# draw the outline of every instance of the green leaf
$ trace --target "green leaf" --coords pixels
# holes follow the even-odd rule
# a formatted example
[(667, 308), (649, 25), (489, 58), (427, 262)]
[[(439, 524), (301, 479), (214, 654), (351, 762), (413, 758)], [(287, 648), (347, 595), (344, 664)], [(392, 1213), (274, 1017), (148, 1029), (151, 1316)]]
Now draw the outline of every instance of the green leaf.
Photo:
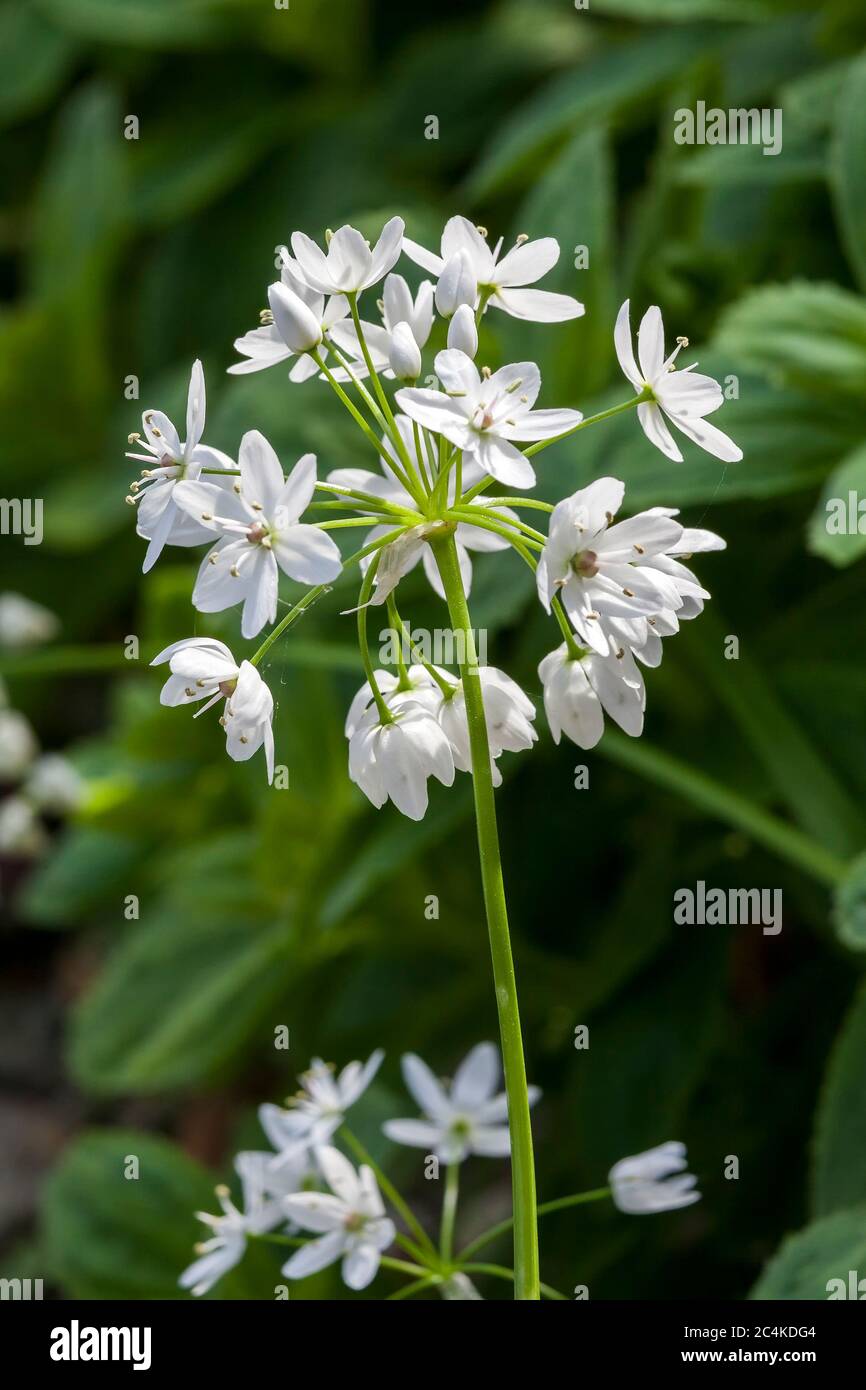
[(813, 1183), (813, 1199), (815, 1214), (821, 1216), (866, 1202), (866, 1056), (866, 989), (861, 989), (843, 1025), (829, 1061), (815, 1120)]
[(61, 27), (103, 44), (112, 42), (127, 45), (163, 48), (198, 43), (210, 36), (219, 25), (221, 13), (227, 8), (222, 0), (37, 0), (40, 9)]
[(846, 567), (859, 558), (866, 550), (866, 515), (861, 514), (859, 507), (862, 499), (866, 497), (866, 443), (844, 459), (828, 478), (807, 526), (807, 545), (811, 553), (821, 556), (837, 567)]
[(866, 391), (866, 299), (835, 285), (797, 280), (784, 285), (768, 285), (749, 292), (722, 316), (714, 338), (714, 346), (738, 362), (752, 367), (784, 385), (799, 386), (809, 391), (850, 392), (861, 398)]
[(849, 1271), (866, 1270), (866, 1206), (858, 1206), (823, 1218), (787, 1239), (769, 1263), (749, 1296), (756, 1300), (827, 1300), (828, 1285), (831, 1280), (842, 1279), (847, 1287)]
[(47, 21), (30, 0), (7, 0), (0, 8), (0, 51), (3, 55), (3, 82), (0, 88), (0, 123), (8, 124), (29, 116), (42, 107), (57, 90), (73, 62), (77, 46), (70, 37)]
[(866, 950), (866, 854), (861, 854), (849, 866), (847, 872), (836, 893), (833, 918), (836, 931), (842, 941), (853, 949)]
[(18, 905), (25, 919), (39, 926), (69, 926), (101, 904), (113, 889), (117, 894), (117, 915), (121, 916), (124, 894), (135, 890), (135, 873), (141, 850), (133, 839), (104, 829), (82, 826), (69, 829), (49, 856), (43, 860), (28, 883)]
[(866, 55), (861, 55), (852, 66), (841, 92), (831, 153), (830, 178), (836, 213), (843, 239), (853, 271), (862, 288), (866, 291), (866, 141), (863, 136), (866, 125)]
[(800, 11), (808, 8), (811, 0), (592, 0), (592, 9), (597, 12), (656, 23), (660, 21), (684, 21), (709, 19), (728, 20), (766, 20), (783, 13)]
[[(113, 1129), (86, 1133), (69, 1147), (46, 1185), (42, 1215), (45, 1245), (52, 1273), (71, 1298), (152, 1300), (188, 1297), (178, 1286), (178, 1276), (195, 1259), (193, 1247), (203, 1234), (194, 1212), (215, 1209), (212, 1178), (204, 1170), (164, 1140), (135, 1131)], [(236, 1270), (219, 1283), (220, 1298), (254, 1297), (248, 1253), (243, 1270)], [(138, 1164), (138, 1177), (126, 1177), (134, 1157)]]

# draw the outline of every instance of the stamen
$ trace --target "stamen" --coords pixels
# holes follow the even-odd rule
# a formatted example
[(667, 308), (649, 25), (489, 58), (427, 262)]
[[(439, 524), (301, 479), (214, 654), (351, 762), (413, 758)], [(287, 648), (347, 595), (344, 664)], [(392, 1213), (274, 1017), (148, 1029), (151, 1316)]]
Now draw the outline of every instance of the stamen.
[(481, 375), (484, 380), (489, 380), (492, 374), (491, 370), (488, 365), (481, 368)]
[(481, 225), (476, 225), (476, 229), (479, 234), (483, 239), (487, 239), (489, 234), (487, 228)]
[(635, 542), (633, 547), (636, 552), (641, 555), (645, 554), (645, 550), (642, 546)]
[(628, 597), (634, 597), (634, 592), (628, 588), (624, 587), (622, 590), (623, 594)]
[(529, 241), (529, 237), (528, 234), (522, 233), (517, 236), (515, 245), (519, 247)]
[(274, 317), (272, 311), (269, 309), (262, 309), (259, 314), (259, 319), (262, 326), (271, 326), (274, 322)]

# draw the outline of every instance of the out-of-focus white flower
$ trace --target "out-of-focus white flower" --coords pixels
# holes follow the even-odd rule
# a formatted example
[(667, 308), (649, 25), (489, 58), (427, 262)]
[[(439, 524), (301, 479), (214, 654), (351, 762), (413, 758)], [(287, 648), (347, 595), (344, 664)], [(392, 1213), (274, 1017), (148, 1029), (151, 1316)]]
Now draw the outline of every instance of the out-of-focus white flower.
[(23, 714), (13, 709), (0, 709), (0, 781), (15, 781), (24, 775), (38, 754), (38, 743), (34, 732), (29, 722)]
[(438, 312), (445, 318), (450, 318), (461, 306), (467, 306), (474, 311), (478, 296), (478, 285), (470, 256), (464, 248), (446, 261), (442, 268), (435, 290), (435, 301)]
[(488, 245), (486, 230), (475, 226), (465, 217), (455, 216), (446, 223), (441, 240), (440, 255), (431, 252), (409, 238), (404, 238), (403, 249), (410, 258), (430, 273), (441, 276), (446, 264), (461, 253), (465, 254), (478, 288), (485, 296), (488, 303), (516, 318), (537, 322), (555, 322), (576, 318), (584, 313), (584, 306), (571, 296), (523, 287), (533, 285), (555, 265), (559, 258), (559, 245), (553, 237), (531, 240), (524, 236), (518, 238), (516, 245), (500, 259), (502, 238), (492, 250)]
[(47, 837), (33, 804), (22, 796), (14, 795), (0, 799), (0, 853), (30, 857), (40, 854), (47, 845)]
[(422, 703), (408, 701), (393, 713), (391, 721), (382, 725), (377, 705), (370, 706), (359, 721), (349, 740), (349, 775), (377, 809), (390, 799), (399, 810), (410, 819), (421, 821), (428, 807), (427, 780), (433, 776), (445, 786), (452, 786), (455, 773), (451, 745), (437, 720)]
[[(407, 1087), (424, 1115), (425, 1119), (402, 1119), (387, 1121), (383, 1127), (384, 1133), (396, 1143), (424, 1149), (446, 1163), (459, 1163), (471, 1154), (495, 1157), (507, 1156), (510, 1152), (506, 1093), (497, 1093), (501, 1072), (498, 1049), (491, 1043), (481, 1043), (473, 1048), (458, 1069), (449, 1088), (442, 1084), (418, 1055), (406, 1054), (402, 1060), (402, 1070)], [(537, 1087), (529, 1086), (529, 1104), (534, 1104), (541, 1093)]]
[[(530, 748), (538, 737), (532, 723), (536, 715), (535, 707), (516, 682), (504, 672), (494, 667), (479, 667), (479, 676), (481, 681), (494, 786), (500, 786), (502, 778), (495, 761), (503, 751), (519, 752)], [(469, 732), (462, 681), (456, 686), (454, 695), (449, 699), (440, 698), (438, 713), (439, 722), (449, 741), (456, 769), (470, 772), (472, 764)]]
[(363, 1164), (356, 1173), (351, 1163), (335, 1148), (324, 1146), (316, 1150), (316, 1158), (331, 1193), (305, 1192), (286, 1198), (284, 1208), (288, 1216), (299, 1226), (320, 1236), (295, 1252), (283, 1267), (282, 1273), (289, 1279), (302, 1279), (342, 1260), (341, 1276), (349, 1289), (358, 1290), (368, 1287), (378, 1271), (381, 1254), (396, 1238), (395, 1224), (387, 1217), (373, 1170)]
[(687, 1165), (686, 1146), (679, 1141), (670, 1141), (655, 1148), (621, 1160), (612, 1167), (608, 1177), (614, 1202), (620, 1210), (629, 1214), (647, 1214), (682, 1208), (700, 1200), (700, 1194), (694, 1189), (698, 1179), (693, 1175), (683, 1171)]
[(229, 648), (223, 643), (213, 638), (188, 638), (172, 644), (157, 655), (150, 664), (155, 666), (168, 662), (171, 674), (161, 690), (160, 703), (172, 707), (205, 700), (196, 717), (210, 708), (221, 698), (226, 699), (221, 721), (226, 733), (226, 750), (233, 760), (246, 761), (264, 745), (268, 780), (272, 782), (274, 773), (273, 697), (257, 668), (245, 660), (238, 666)]
[(478, 347), (478, 333), (474, 310), (468, 305), (462, 305), (455, 312), (449, 324), (447, 336), (447, 348), (461, 351), (471, 358), (475, 358)]
[[(131, 497), (138, 504), (137, 533), (149, 541), (142, 572), (151, 570), (166, 544), (188, 547), (201, 544), (208, 539), (207, 530), (177, 506), (175, 490), (185, 479), (197, 479), (205, 466), (210, 470), (229, 470), (235, 468), (231, 457), (200, 443), (206, 419), (205, 380), (201, 362), (196, 360), (192, 368), (188, 393), (185, 442), (181, 443), (177, 430), (169, 418), (161, 411), (147, 410), (142, 415), (143, 438), (137, 434), (130, 436), (130, 442), (144, 449), (144, 453), (128, 452), (127, 457), (149, 464), (143, 484), (133, 483)], [(231, 476), (212, 485), (214, 491), (231, 484)]]
[(471, 357), (452, 347), (437, 354), (434, 367), (444, 390), (406, 388), (396, 393), (396, 401), (402, 410), (421, 425), (445, 437), (502, 484), (528, 488), (536, 481), (533, 466), (512, 441), (537, 441), (555, 437), (571, 429), (582, 419), (581, 412), (569, 409), (532, 409), (542, 383), (537, 365), (527, 362), (511, 364), (490, 375), (481, 376)]
[(629, 301), (625, 300), (619, 312), (615, 328), (615, 346), (620, 365), (627, 378), (639, 393), (649, 386), (654, 398), (638, 405), (639, 420), (648, 439), (667, 456), (677, 462), (682, 462), (682, 454), (665, 423), (664, 415), (688, 438), (725, 463), (742, 460), (742, 451), (730, 438), (704, 418), (721, 407), (724, 398), (721, 387), (713, 378), (695, 372), (691, 367), (677, 370), (674, 365), (681, 348), (688, 345), (688, 339), (680, 338), (674, 351), (666, 358), (662, 317), (658, 306), (651, 306), (643, 316), (638, 333), (638, 363), (634, 356), (629, 316)]
[(60, 627), (59, 619), (48, 609), (26, 597), (14, 592), (0, 593), (0, 646), (11, 648), (21, 648), (38, 645), (50, 640), (57, 635)]
[(377, 283), (390, 271), (399, 257), (402, 248), (404, 221), (395, 216), (384, 227), (374, 247), (354, 228), (346, 224), (329, 237), (327, 253), (302, 232), (295, 232), (291, 239), (292, 249), (301, 274), (311, 288), (325, 295), (357, 293)]
[(573, 658), (566, 645), (562, 645), (542, 660), (537, 671), (543, 683), (545, 710), (554, 741), (559, 744), (562, 732), (581, 748), (588, 749), (596, 746), (603, 733), (605, 711), (630, 736), (639, 736), (642, 731), (645, 701), (644, 683), (630, 650), (623, 648), (605, 657), (591, 651), (579, 659)]
[(365, 1063), (353, 1060), (336, 1076), (333, 1068), (318, 1058), (313, 1059), (309, 1069), (299, 1078), (301, 1088), (286, 1110), (272, 1104), (263, 1104), (259, 1110), (259, 1120), (270, 1142), (279, 1153), (272, 1161), (277, 1167), (292, 1161), (309, 1148), (327, 1143), (342, 1123), (346, 1113), (357, 1101), (374, 1079), (385, 1053), (378, 1048)]
[(41, 756), (32, 767), (25, 786), (25, 794), (40, 811), (56, 815), (65, 815), (75, 810), (83, 798), (85, 785), (84, 781), (73, 765), (61, 754), (52, 753)]
[(299, 518), (313, 498), (316, 481), (316, 456), (309, 454), (302, 456), (286, 479), (274, 449), (259, 431), (250, 431), (242, 437), (239, 456), (240, 477), (228, 493), (203, 481), (180, 483), (176, 489), (177, 504), (204, 528), (223, 535), (201, 563), (193, 594), (193, 604), (202, 612), (218, 612), (243, 601), (242, 635), (250, 639), (277, 616), (279, 570), (297, 581), (309, 585), (331, 582), (343, 568), (339, 550), (330, 535), (315, 525), (301, 524)]
[(316, 374), (318, 367), (308, 353), (322, 341), (323, 335), (348, 314), (349, 306), (344, 296), (336, 295), (329, 297), (309, 287), (292, 257), (282, 248), (281, 281), (270, 286), (268, 292), (271, 321), (235, 340), (234, 347), (248, 360), (231, 365), (227, 370), (232, 374), (248, 374), (296, 358), (288, 375), (294, 383), (303, 382)]
[(484, 1301), (476, 1286), (465, 1273), (458, 1271), (436, 1286), (442, 1299), (446, 1301)]

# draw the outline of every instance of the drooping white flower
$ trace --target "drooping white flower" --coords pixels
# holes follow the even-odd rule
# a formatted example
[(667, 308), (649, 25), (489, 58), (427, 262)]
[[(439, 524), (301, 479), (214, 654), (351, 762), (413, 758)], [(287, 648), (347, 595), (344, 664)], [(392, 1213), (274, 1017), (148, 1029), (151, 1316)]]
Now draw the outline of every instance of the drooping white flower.
[(349, 775), (377, 809), (390, 799), (399, 810), (410, 819), (421, 821), (428, 807), (427, 780), (432, 776), (446, 786), (453, 785), (455, 772), (452, 748), (446, 735), (429, 709), (417, 701), (408, 701), (393, 712), (390, 722), (381, 724), (379, 711), (375, 703), (366, 710), (349, 739)]
[(630, 736), (639, 736), (643, 727), (645, 696), (643, 680), (629, 649), (623, 647), (605, 657), (591, 651), (579, 659), (574, 658), (564, 643), (543, 659), (538, 668), (544, 691), (545, 711), (554, 741), (558, 744), (563, 733), (581, 748), (588, 749), (596, 746), (603, 733), (605, 711)]
[(48, 842), (46, 834), (35, 807), (26, 797), (11, 794), (0, 800), (0, 853), (30, 858), (39, 854), (46, 848)]
[(226, 750), (234, 761), (247, 761), (264, 745), (268, 780), (272, 783), (274, 770), (273, 699), (270, 690), (256, 667), (246, 660), (238, 665), (227, 645), (213, 638), (189, 638), (173, 643), (154, 658), (150, 665), (169, 664), (170, 675), (161, 690), (160, 701), (165, 706), (173, 706), (206, 701), (195, 717), (210, 708), (221, 698), (226, 699), (221, 721), (226, 733)]
[(476, 227), (466, 217), (454, 216), (446, 224), (441, 238), (440, 256), (430, 252), (408, 237), (403, 239), (403, 249), (410, 258), (430, 273), (440, 276), (448, 262), (462, 252), (466, 255), (473, 277), (490, 304), (517, 318), (537, 322), (554, 322), (576, 318), (584, 313), (584, 306), (570, 296), (524, 287), (533, 285), (555, 265), (559, 258), (559, 245), (554, 238), (531, 239), (519, 237), (516, 245), (500, 259), (502, 238), (493, 250), (488, 246), (484, 229)]
[(329, 238), (327, 254), (309, 237), (298, 231), (291, 238), (292, 250), (303, 277), (311, 288), (325, 295), (357, 293), (377, 283), (391, 270), (399, 257), (402, 248), (404, 223), (400, 217), (394, 217), (385, 225), (374, 247), (353, 227), (345, 224)]
[(445, 349), (435, 358), (435, 370), (444, 390), (406, 388), (396, 393), (397, 404), (412, 419), (449, 440), (498, 481), (512, 486), (529, 487), (536, 482), (533, 466), (512, 441), (537, 441), (552, 438), (567, 431), (582, 420), (581, 412), (570, 409), (532, 409), (542, 383), (537, 365), (527, 362), (512, 364), (482, 377), (471, 358), (457, 349)]
[[(535, 707), (516, 682), (504, 672), (494, 667), (479, 667), (494, 786), (500, 786), (502, 778), (495, 761), (505, 751), (519, 752), (530, 748), (538, 737), (532, 723), (536, 715)], [(460, 680), (451, 699), (444, 699), (439, 691), (438, 714), (439, 722), (449, 741), (456, 769), (469, 772), (472, 766), (469, 731), (463, 685)]]
[(0, 781), (15, 781), (24, 775), (38, 754), (38, 741), (30, 723), (22, 713), (13, 709), (0, 709)]
[(218, 612), (243, 601), (242, 635), (252, 639), (266, 623), (273, 623), (277, 612), (279, 570), (301, 583), (312, 585), (331, 582), (343, 568), (339, 550), (328, 533), (313, 525), (301, 524), (299, 519), (313, 497), (316, 479), (316, 458), (311, 453), (303, 456), (285, 479), (277, 454), (262, 434), (252, 430), (243, 436), (239, 456), (240, 477), (228, 493), (203, 481), (177, 484), (175, 495), (179, 506), (209, 531), (223, 534), (201, 564), (193, 594), (193, 604), (202, 612)]
[(472, 308), (467, 305), (462, 305), (455, 312), (448, 326), (447, 341), (447, 348), (461, 351), (471, 358), (475, 358), (478, 348), (478, 333), (475, 314)]
[[(402, 688), (399, 674), (388, 670), (378, 669), (373, 672), (378, 688), (388, 708), (395, 711), (407, 703), (422, 704), (433, 713), (437, 713), (441, 699), (441, 690), (428, 670), (422, 664), (412, 664), (407, 669), (408, 686)], [(375, 700), (369, 681), (365, 681), (353, 698), (345, 722), (344, 731), (347, 738), (351, 738)], [(455, 681), (446, 671), (439, 671), (443, 678)]]
[(341, 1260), (341, 1276), (348, 1287), (356, 1291), (369, 1286), (378, 1271), (381, 1254), (395, 1239), (396, 1231), (393, 1221), (387, 1217), (374, 1172), (364, 1164), (356, 1172), (349, 1160), (333, 1147), (324, 1146), (316, 1150), (316, 1158), (331, 1193), (305, 1192), (286, 1198), (283, 1209), (298, 1226), (320, 1236), (295, 1252), (281, 1270), (288, 1279), (303, 1279)]
[(694, 1190), (697, 1180), (695, 1176), (683, 1171), (687, 1165), (686, 1146), (679, 1141), (670, 1141), (657, 1147), (617, 1162), (610, 1171), (608, 1180), (612, 1188), (613, 1201), (620, 1210), (629, 1214), (647, 1214), (682, 1208), (700, 1200), (700, 1194)]
[[(482, 1043), (475, 1046), (460, 1065), (450, 1085), (446, 1086), (435, 1077), (428, 1066), (416, 1054), (406, 1054), (402, 1060), (403, 1079), (425, 1118), (390, 1120), (383, 1125), (384, 1133), (396, 1143), (424, 1149), (446, 1163), (459, 1163), (471, 1154), (502, 1158), (510, 1153), (507, 1095), (497, 1092), (501, 1074), (499, 1051), (492, 1043)], [(529, 1103), (533, 1105), (541, 1093), (536, 1086), (528, 1086)]]
[(688, 438), (714, 456), (726, 462), (742, 460), (742, 450), (724, 433), (704, 418), (721, 407), (723, 400), (722, 387), (711, 377), (695, 372), (692, 367), (677, 370), (674, 364), (682, 347), (687, 345), (687, 339), (677, 339), (677, 346), (669, 356), (665, 356), (664, 331), (661, 313), (657, 306), (651, 306), (643, 316), (638, 333), (638, 362), (634, 356), (629, 315), (629, 300), (620, 307), (615, 327), (615, 346), (620, 365), (627, 378), (639, 393), (649, 386), (654, 399), (643, 402), (637, 407), (639, 419), (647, 438), (668, 457), (677, 462), (682, 462), (682, 454), (665, 423), (665, 416)]
[(295, 383), (303, 382), (316, 374), (318, 366), (309, 355), (310, 350), (322, 342), (323, 335), (349, 313), (348, 301), (341, 295), (326, 296), (308, 285), (296, 261), (282, 248), (281, 281), (271, 285), (268, 294), (272, 322), (251, 331), (235, 341), (234, 347), (248, 359), (230, 366), (227, 371), (232, 374), (247, 374), (296, 358), (288, 376)]
[(66, 815), (75, 810), (82, 800), (85, 785), (84, 781), (70, 761), (61, 754), (49, 753), (39, 758), (30, 770), (25, 789), (28, 799), (42, 812), (55, 815)]
[[(196, 359), (192, 368), (188, 393), (185, 442), (181, 442), (176, 427), (162, 411), (146, 410), (142, 415), (143, 440), (140, 434), (130, 435), (130, 441), (147, 452), (128, 452), (127, 457), (149, 464), (143, 485), (134, 484), (131, 496), (138, 506), (136, 532), (149, 542), (143, 565), (145, 574), (152, 568), (166, 544), (188, 547), (201, 544), (208, 539), (206, 528), (177, 506), (176, 488), (186, 479), (198, 479), (203, 468), (211, 470), (232, 470), (234, 461), (225, 454), (201, 443), (206, 417), (205, 381), (201, 362)], [(216, 492), (231, 483), (231, 477), (213, 481), (211, 485)]]
[(50, 640), (56, 635), (60, 627), (59, 619), (47, 608), (20, 594), (10, 591), (0, 594), (0, 646), (11, 648), (23, 648), (37, 645)]
[(385, 1053), (377, 1048), (366, 1062), (352, 1061), (336, 1076), (332, 1067), (316, 1057), (306, 1072), (299, 1077), (301, 1088), (287, 1110), (266, 1102), (259, 1108), (259, 1120), (270, 1142), (278, 1152), (277, 1158), (271, 1160), (278, 1166), (293, 1161), (303, 1152), (312, 1147), (327, 1143), (342, 1123), (346, 1113), (357, 1101), (374, 1079)]
[(648, 511), (614, 524), (624, 493), (624, 483), (612, 478), (600, 478), (559, 503), (551, 514), (548, 539), (539, 560), (536, 575), (539, 597), (548, 613), (557, 593), (583, 641), (604, 656), (612, 646), (600, 618), (634, 618), (651, 616), (665, 609), (678, 610), (683, 601), (674, 579), (657, 568), (642, 562), (673, 547), (681, 540), (682, 528), (670, 516)]

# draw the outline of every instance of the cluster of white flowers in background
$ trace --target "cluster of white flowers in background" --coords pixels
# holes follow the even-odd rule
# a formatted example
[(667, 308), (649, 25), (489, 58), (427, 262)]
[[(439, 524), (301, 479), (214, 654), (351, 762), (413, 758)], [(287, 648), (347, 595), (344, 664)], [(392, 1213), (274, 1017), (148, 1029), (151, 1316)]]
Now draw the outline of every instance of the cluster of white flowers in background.
[[(257, 668), (265, 651), (352, 562), (363, 577), (356, 612), (366, 681), (346, 720), (350, 776), (377, 807), (390, 800), (408, 817), (424, 816), (430, 777), (450, 786), (457, 771), (471, 771), (470, 740), (461, 676), (419, 660), (392, 671), (374, 670), (366, 644), (365, 612), (383, 603), (403, 631), (395, 601), (399, 582), (420, 560), (436, 594), (445, 596), (437, 546), (453, 536), (465, 594), (472, 584), (470, 552), (512, 549), (535, 571), (539, 599), (558, 624), (563, 641), (540, 662), (539, 675), (550, 731), (588, 749), (602, 736), (605, 713), (632, 737), (642, 732), (646, 692), (640, 667), (659, 665), (663, 639), (700, 612), (708, 594), (683, 559), (725, 545), (714, 533), (682, 526), (673, 510), (658, 506), (620, 521), (625, 485), (615, 478), (600, 478), (553, 506), (502, 490), (531, 488), (537, 479), (531, 456), (593, 422), (573, 408), (536, 408), (542, 385), (538, 366), (525, 360), (492, 371), (476, 364), (482, 318), (492, 308), (520, 320), (552, 324), (582, 315), (579, 301), (535, 287), (560, 257), (556, 240), (521, 237), (507, 250), (461, 216), (447, 221), (438, 254), (405, 237), (403, 221), (395, 216), (372, 246), (350, 225), (327, 235), (325, 249), (299, 231), (281, 252), (279, 280), (270, 286), (260, 325), (235, 342), (243, 360), (229, 370), (241, 374), (287, 363), (295, 385), (319, 377), (335, 391), (378, 457), (379, 471), (337, 467), (319, 482), (316, 457), (305, 454), (287, 473), (268, 441), (255, 429), (242, 436), (237, 461), (202, 443), (206, 420), (204, 375), (199, 361), (192, 366), (184, 440), (163, 411), (147, 410), (129, 456), (147, 465), (130, 489), (149, 570), (165, 545), (209, 545), (195, 580), (192, 603), (203, 614), (241, 606), (241, 635), (248, 640), (273, 627), (250, 660), (237, 660), (222, 642), (196, 637), (173, 643), (155, 659), (171, 669), (161, 697), (165, 704), (220, 701), (230, 757), (243, 760), (264, 746), (269, 779), (273, 774), (272, 698)], [(665, 421), (722, 461), (739, 460), (739, 448), (707, 419), (724, 401), (718, 382), (676, 362), (686, 338), (666, 355), (661, 311), (651, 306), (640, 321), (635, 357), (627, 301), (619, 312), (613, 335), (619, 362), (636, 395), (603, 417), (634, 407), (647, 438), (674, 461), (683, 457)], [(527, 750), (536, 739), (533, 700), (502, 671), (487, 665), (481, 671), (491, 759), (507, 751)], [(276, 626), (280, 574), (311, 588)], [(368, 527), (365, 546), (345, 560), (331, 533), (353, 526)], [(402, 252), (431, 276), (414, 290), (394, 268)], [(376, 321), (361, 316), (360, 297), (384, 280)], [(519, 518), (522, 505), (550, 515), (546, 535)], [(424, 377), (423, 355), (439, 334), (432, 375)]]
[[(68, 815), (78, 806), (83, 794), (83, 780), (71, 763), (60, 753), (41, 753), (37, 736), (26, 716), (10, 706), (5, 685), (0, 680), (0, 790), (9, 793), (0, 797), (0, 854), (24, 858), (39, 855), (48, 843), (44, 818), (54, 819)], [(0, 651), (20, 651), (37, 646), (53, 638), (59, 629), (57, 617), (41, 605), (17, 593), (0, 593)]]
[[(422, 1259), (430, 1280), (446, 1298), (478, 1298), (478, 1293), (449, 1251), (434, 1246), (392, 1184), (346, 1127), (346, 1114), (373, 1082), (385, 1055), (379, 1049), (364, 1063), (352, 1061), (338, 1073), (318, 1058), (300, 1078), (300, 1090), (284, 1107), (263, 1103), (258, 1116), (273, 1151), (244, 1151), (235, 1156), (234, 1167), (241, 1188), (238, 1205), (225, 1185), (216, 1188), (222, 1214), (197, 1213), (213, 1234), (196, 1248), (196, 1260), (180, 1275), (180, 1286), (197, 1296), (205, 1293), (242, 1260), (250, 1239), (269, 1239), (295, 1247), (281, 1269), (285, 1278), (298, 1281), (339, 1262), (345, 1285), (356, 1291), (372, 1283), (388, 1249), (395, 1244)], [(387, 1120), (381, 1128), (392, 1142), (416, 1148), (447, 1166), (451, 1174), (471, 1155), (505, 1159), (510, 1153), (507, 1099), (499, 1090), (501, 1071), (498, 1049), (491, 1043), (480, 1043), (463, 1059), (450, 1083), (440, 1081), (418, 1055), (402, 1057), (403, 1078), (422, 1118)], [(643, 1214), (675, 1209), (699, 1200), (694, 1177), (686, 1173), (685, 1146), (674, 1141), (615, 1164), (608, 1177), (609, 1187), (591, 1197), (610, 1197), (622, 1213)], [(362, 1160), (356, 1169), (336, 1144), (342, 1138)], [(538, 1101), (540, 1091), (529, 1087), (530, 1103)], [(427, 1240), (422, 1248), (409, 1237)]]

